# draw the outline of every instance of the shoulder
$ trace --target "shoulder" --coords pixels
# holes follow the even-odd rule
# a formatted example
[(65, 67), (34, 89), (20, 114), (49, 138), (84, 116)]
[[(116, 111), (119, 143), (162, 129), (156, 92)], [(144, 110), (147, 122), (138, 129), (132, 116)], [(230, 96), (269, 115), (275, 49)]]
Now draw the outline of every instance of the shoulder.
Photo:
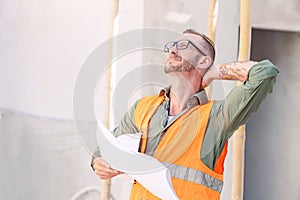
[(163, 101), (164, 100), (164, 96), (156, 95), (152, 95), (154, 96), (147, 96), (143, 97), (137, 101), (137, 106), (142, 106), (140, 105), (144, 106), (150, 104), (148, 105), (155, 104), (156, 104)]

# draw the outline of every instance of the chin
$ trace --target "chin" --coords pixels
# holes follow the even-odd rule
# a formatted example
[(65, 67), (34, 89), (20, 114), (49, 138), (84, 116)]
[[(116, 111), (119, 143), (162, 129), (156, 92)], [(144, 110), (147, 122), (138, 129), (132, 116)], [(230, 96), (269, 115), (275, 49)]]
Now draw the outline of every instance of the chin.
[(173, 72), (172, 67), (170, 66), (165, 66), (164, 68), (164, 72), (167, 73)]

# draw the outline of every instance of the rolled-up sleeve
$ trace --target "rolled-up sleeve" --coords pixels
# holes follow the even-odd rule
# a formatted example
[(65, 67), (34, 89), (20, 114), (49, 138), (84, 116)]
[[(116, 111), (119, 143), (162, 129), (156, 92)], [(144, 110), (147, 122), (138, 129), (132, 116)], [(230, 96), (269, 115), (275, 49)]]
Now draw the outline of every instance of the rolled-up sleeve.
[(265, 60), (259, 62), (252, 67), (249, 72), (248, 76), (248, 80), (241, 85), (233, 89), (223, 101), (217, 102), (217, 110), (221, 111), (218, 114), (218, 118), (224, 118), (223, 130), (223, 134), (225, 134), (225, 140), (229, 138), (238, 127), (246, 123), (246, 122), (252, 113), (256, 112), (260, 105), (264, 101), (268, 94), (272, 92), (279, 71), (269, 60)]

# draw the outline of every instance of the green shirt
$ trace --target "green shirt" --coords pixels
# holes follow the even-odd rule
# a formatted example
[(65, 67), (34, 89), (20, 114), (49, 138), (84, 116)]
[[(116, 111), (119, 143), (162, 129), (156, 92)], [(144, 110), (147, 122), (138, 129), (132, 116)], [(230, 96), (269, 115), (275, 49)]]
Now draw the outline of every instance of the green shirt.
[[(201, 152), (199, 152), (201, 160), (210, 168), (213, 169), (216, 161), (223, 149), (226, 142), (241, 125), (245, 124), (250, 115), (255, 112), (266, 97), (268, 93), (272, 92), (273, 87), (278, 73), (279, 73), (278, 69), (268, 60), (265, 60), (258, 63), (249, 70), (248, 80), (241, 85), (234, 88), (227, 96), (224, 100), (216, 101), (214, 103), (211, 111), (202, 146)], [(186, 109), (184, 110), (168, 122), (168, 117), (169, 99), (168, 97), (169, 89), (163, 89), (159, 95), (164, 95), (165, 99), (153, 116), (149, 124), (146, 154), (152, 155), (161, 139), (162, 135), (169, 125), (181, 115), (194, 106), (204, 104), (209, 102), (204, 89), (190, 97), (187, 103)], [(134, 121), (134, 114), (138, 100), (134, 105), (130, 107), (121, 120), (118, 126), (113, 130), (113, 134), (115, 137), (129, 133), (137, 133), (139, 131)]]

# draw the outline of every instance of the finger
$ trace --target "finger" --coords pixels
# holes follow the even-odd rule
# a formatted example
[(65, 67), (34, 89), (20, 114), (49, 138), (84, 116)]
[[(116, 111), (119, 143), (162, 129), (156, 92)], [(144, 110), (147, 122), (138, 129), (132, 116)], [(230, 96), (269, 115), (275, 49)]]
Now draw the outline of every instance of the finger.
[(109, 168), (105, 166), (101, 165), (96, 165), (98, 164), (94, 165), (95, 172), (96, 171), (101, 171), (109, 173), (117, 174), (122, 173), (120, 171), (113, 169), (110, 167)]
[(94, 163), (93, 167), (94, 167), (95, 170), (98, 170), (96, 169), (104, 171), (111, 173), (120, 173), (120, 171), (114, 169), (109, 166), (108, 168), (107, 165), (102, 165), (102, 163)]
[(109, 177), (113, 175), (113, 174), (101, 171), (97, 171), (96, 174), (97, 176), (104, 177)]
[(95, 172), (96, 171), (101, 171), (114, 174), (119, 174), (120, 172), (121, 171), (115, 170), (113, 169), (109, 167), (109, 168), (102, 165), (94, 165)]
[(105, 170), (109, 172), (112, 173), (121, 173), (121, 172), (112, 168), (111, 167), (107, 162), (100, 157), (96, 157), (93, 162), (93, 168), (95, 169), (104, 170), (103, 168), (105, 168)]
[(100, 171), (95, 174), (101, 179), (109, 179), (114, 177), (118, 175), (119, 174), (113, 174)]
[(120, 174), (115, 174), (103, 172), (104, 171), (98, 171), (100, 172), (96, 172), (96, 174), (98, 177), (105, 178), (111, 178), (116, 176)]
[(102, 158), (98, 157), (94, 159), (94, 164), (99, 165), (106, 166), (104, 167), (110, 168), (110, 166), (106, 161), (105, 162)]
[(100, 158), (96, 158), (93, 163), (94, 170), (95, 169), (100, 168), (103, 169), (101, 168), (111, 169), (110, 165), (104, 161), (104, 160)]

